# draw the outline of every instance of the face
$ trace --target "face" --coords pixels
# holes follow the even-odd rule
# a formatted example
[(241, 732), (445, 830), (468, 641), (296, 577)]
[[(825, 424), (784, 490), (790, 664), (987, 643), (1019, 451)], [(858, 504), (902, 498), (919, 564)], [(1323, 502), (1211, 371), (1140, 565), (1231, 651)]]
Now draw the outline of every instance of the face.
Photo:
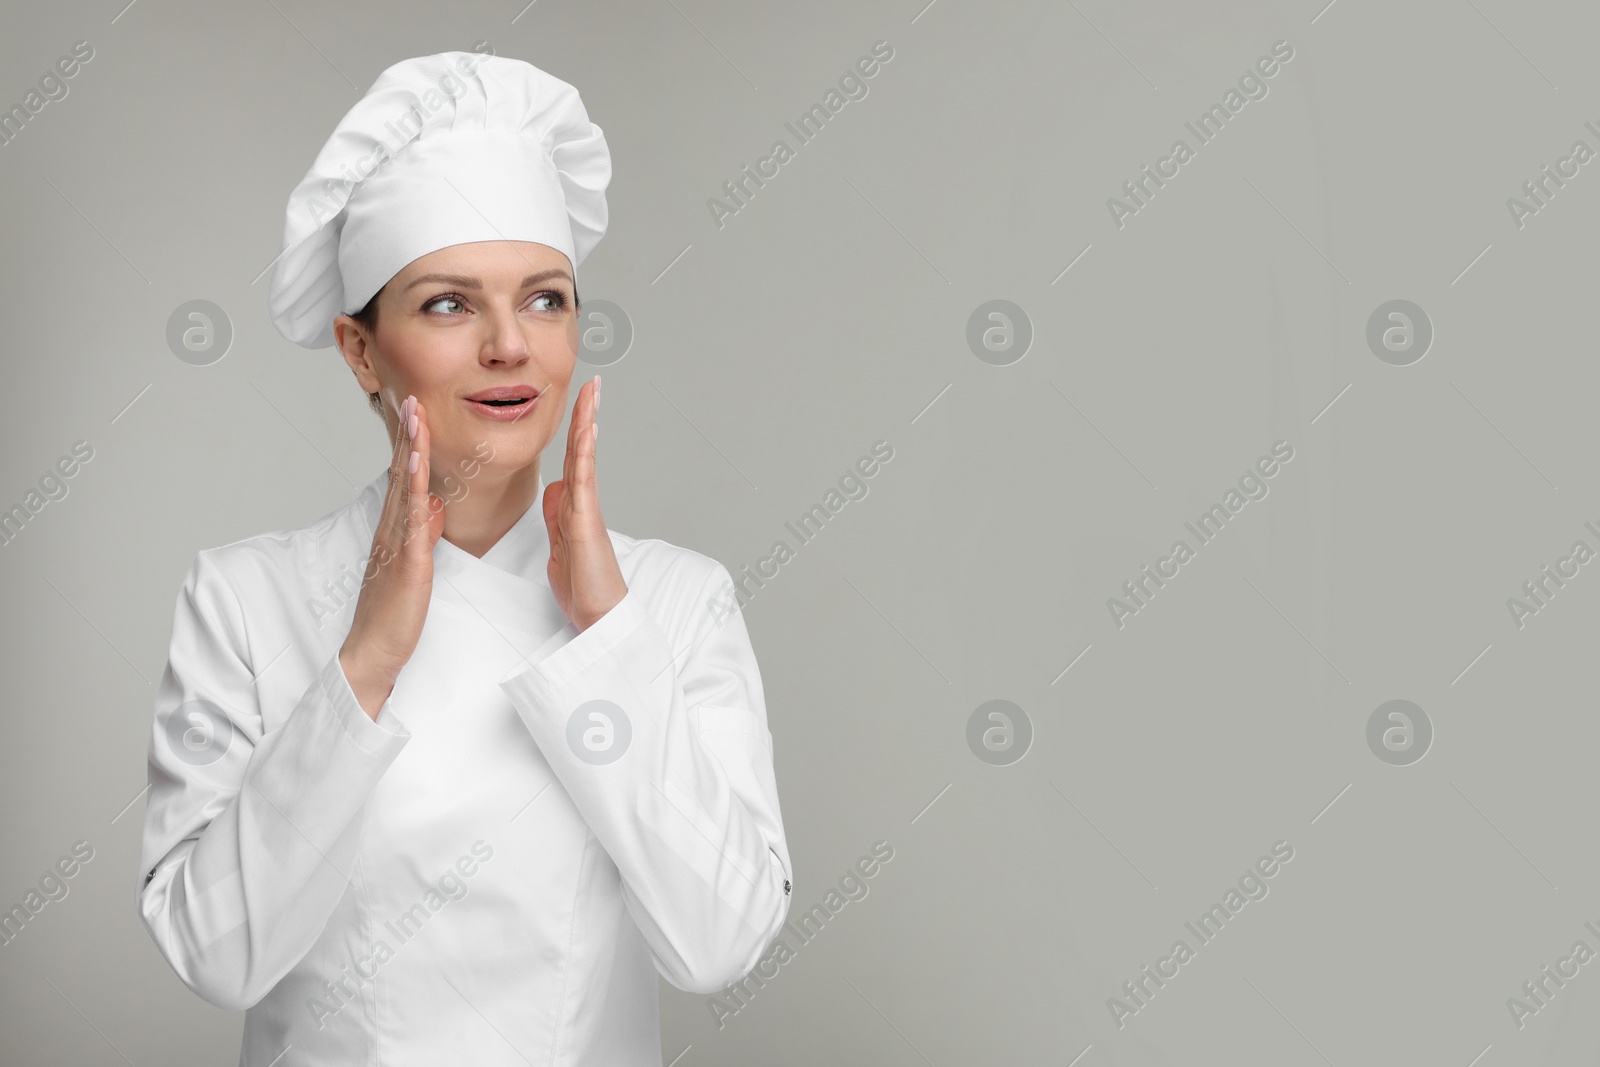
[(335, 321), (336, 341), (365, 393), (379, 392), (391, 440), (398, 429), (398, 405), (413, 393), (425, 408), (430, 428), (432, 481), (437, 482), (472, 461), (494, 456), (485, 468), (503, 475), (533, 465), (560, 425), (580, 342), (571, 264), (562, 252), (536, 242), (490, 241), (449, 246), (414, 260), (387, 283), (379, 295), (376, 333), (368, 334), (354, 319), (342, 314)]

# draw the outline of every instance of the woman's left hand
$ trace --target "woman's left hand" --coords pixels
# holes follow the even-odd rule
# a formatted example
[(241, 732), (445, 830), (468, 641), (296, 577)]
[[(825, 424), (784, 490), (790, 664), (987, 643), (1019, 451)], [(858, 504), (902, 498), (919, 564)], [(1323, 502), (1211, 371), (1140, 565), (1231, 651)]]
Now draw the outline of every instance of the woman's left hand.
[(541, 502), (549, 536), (550, 552), (547, 574), (558, 605), (575, 629), (581, 633), (611, 610), (628, 591), (600, 511), (595, 465), (600, 380), (598, 376), (580, 388), (571, 419), (562, 479), (547, 485)]

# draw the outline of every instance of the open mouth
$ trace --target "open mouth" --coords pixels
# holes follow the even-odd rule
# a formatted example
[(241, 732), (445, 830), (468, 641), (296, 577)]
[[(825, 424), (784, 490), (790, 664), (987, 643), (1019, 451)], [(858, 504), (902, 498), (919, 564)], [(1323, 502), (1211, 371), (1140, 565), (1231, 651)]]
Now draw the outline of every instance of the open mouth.
[(540, 393), (534, 386), (523, 384), (486, 389), (476, 396), (465, 398), (475, 407), (481, 417), (504, 422), (519, 420), (535, 408)]

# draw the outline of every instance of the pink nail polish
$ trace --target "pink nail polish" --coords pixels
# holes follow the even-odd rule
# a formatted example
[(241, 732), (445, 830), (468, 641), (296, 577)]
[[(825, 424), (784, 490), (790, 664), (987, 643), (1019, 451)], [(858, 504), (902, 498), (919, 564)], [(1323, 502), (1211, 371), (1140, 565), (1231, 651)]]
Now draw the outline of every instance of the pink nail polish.
[(408, 425), (408, 435), (413, 439), (416, 437), (418, 429), (418, 416), (414, 413), (409, 416)]
[(420, 452), (413, 450), (410, 455), (409, 464), (409, 472), (413, 474), (417, 472), (420, 462)]

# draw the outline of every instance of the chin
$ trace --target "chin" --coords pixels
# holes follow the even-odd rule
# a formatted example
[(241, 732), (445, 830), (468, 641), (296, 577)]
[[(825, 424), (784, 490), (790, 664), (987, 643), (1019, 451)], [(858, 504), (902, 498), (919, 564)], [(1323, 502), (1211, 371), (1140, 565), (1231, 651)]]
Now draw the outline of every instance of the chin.
[(476, 449), (476, 457), (504, 473), (537, 463), (546, 442), (531, 427), (521, 430), (507, 430), (497, 433), (488, 433), (472, 444)]

